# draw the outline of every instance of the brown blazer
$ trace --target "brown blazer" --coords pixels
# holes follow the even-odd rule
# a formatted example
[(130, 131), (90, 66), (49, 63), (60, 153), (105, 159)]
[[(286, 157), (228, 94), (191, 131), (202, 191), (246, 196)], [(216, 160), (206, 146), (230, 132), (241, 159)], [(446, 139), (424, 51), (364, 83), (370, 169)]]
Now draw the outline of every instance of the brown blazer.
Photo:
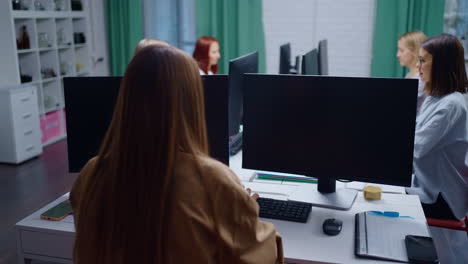
[[(172, 201), (173, 205), (168, 216), (170, 238), (166, 243), (166, 250), (172, 253), (166, 255), (170, 258), (163, 263), (253, 263), (257, 264), (266, 263), (283, 263), (283, 254), (282, 241), (273, 224), (261, 221), (258, 216), (259, 208), (255, 200), (248, 195), (238, 178), (226, 165), (209, 158), (201, 158), (201, 170), (197, 170), (194, 158), (190, 155), (181, 153), (177, 161), (173, 180)], [(75, 213), (75, 222), (79, 216), (79, 199), (96, 159), (92, 159), (86, 165), (75, 182), (70, 194), (70, 200)]]

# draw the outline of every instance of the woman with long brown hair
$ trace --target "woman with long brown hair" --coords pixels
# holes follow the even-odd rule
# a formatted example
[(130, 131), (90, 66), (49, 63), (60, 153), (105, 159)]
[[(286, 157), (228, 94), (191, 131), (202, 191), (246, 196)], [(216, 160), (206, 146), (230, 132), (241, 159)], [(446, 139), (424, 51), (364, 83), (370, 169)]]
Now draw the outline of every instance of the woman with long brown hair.
[(468, 83), (464, 60), (464, 51), (460, 41), (451, 35), (443, 34), (424, 41), (419, 52), (419, 61), (418, 65), (420, 78), (426, 83), (425, 90), (428, 95), (421, 107), (420, 113), (417, 118), (413, 160), (414, 176), (412, 187), (407, 189), (407, 193), (419, 195), (426, 217), (445, 219), (463, 219), (468, 213), (468, 110), (463, 93), (467, 93)]
[(72, 189), (70, 197), (75, 216), (76, 236), (74, 255), (74, 264), (164, 263), (282, 263), (282, 247), (280, 238), (276, 233), (273, 225), (259, 220), (257, 203), (243, 188), (235, 174), (226, 166), (208, 157), (207, 137), (205, 123), (203, 91), (197, 65), (190, 56), (175, 48), (151, 45), (138, 51), (130, 63), (123, 78), (112, 121), (97, 157), (90, 160), (81, 172)]

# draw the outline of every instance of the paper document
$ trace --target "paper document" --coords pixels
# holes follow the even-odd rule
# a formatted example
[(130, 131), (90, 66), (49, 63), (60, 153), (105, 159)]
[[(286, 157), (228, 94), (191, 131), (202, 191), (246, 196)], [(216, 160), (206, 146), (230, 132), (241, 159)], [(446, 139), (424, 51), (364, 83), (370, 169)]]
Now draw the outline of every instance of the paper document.
[(364, 212), (356, 215), (356, 238), (356, 247), (355, 252), (358, 256), (405, 262), (408, 262), (407, 253), (405, 243), (405, 236), (410, 235), (429, 236), (426, 224), (415, 220), (416, 219), (401, 217), (391, 217), (379, 215), (369, 212)]
[(257, 170), (256, 173), (262, 175), (282, 176), (289, 177), (295, 177), (300, 178), (309, 179), (312, 178), (307, 176), (295, 174), (283, 173), (279, 172), (263, 171)]
[(253, 192), (257, 193), (262, 197), (283, 200), (287, 200), (290, 194), (294, 192), (298, 187), (295, 185), (287, 185), (271, 183), (255, 182), (242, 182), (245, 188), (250, 188)]

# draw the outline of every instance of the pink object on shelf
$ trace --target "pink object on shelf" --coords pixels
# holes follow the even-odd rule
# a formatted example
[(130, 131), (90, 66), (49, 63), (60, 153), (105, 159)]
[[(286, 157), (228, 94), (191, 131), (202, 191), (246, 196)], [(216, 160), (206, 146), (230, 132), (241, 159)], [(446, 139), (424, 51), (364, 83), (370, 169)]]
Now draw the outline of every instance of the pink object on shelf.
[(40, 120), (40, 124), (42, 133), (42, 143), (45, 143), (58, 137), (62, 136), (65, 132), (65, 116), (64, 110), (56, 110), (58, 111), (51, 112), (41, 116)]

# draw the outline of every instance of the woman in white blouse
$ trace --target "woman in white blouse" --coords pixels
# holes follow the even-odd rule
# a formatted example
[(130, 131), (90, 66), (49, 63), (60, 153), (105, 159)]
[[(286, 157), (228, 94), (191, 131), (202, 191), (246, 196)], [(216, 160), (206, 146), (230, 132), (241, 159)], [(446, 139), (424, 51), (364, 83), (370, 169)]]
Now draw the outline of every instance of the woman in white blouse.
[(398, 47), (397, 56), (399, 60), (401, 66), (406, 66), (409, 70), (405, 78), (412, 78), (419, 80), (418, 86), (417, 113), (419, 113), (420, 108), (424, 100), (427, 95), (424, 91), (424, 83), (419, 77), (419, 71), (417, 66), (418, 58), (418, 53), (422, 43), (427, 39), (426, 35), (420, 31), (412, 31), (401, 35), (398, 41)]
[(417, 119), (414, 150), (414, 177), (412, 187), (407, 189), (407, 193), (419, 195), (426, 217), (445, 219), (461, 219), (468, 214), (468, 111), (464, 95), (467, 91), (468, 84), (464, 60), (464, 51), (460, 41), (451, 35), (443, 34), (424, 41), (419, 52), (419, 61), (418, 65), (420, 78), (426, 83), (424, 90), (428, 95), (420, 109), (420, 113)]

